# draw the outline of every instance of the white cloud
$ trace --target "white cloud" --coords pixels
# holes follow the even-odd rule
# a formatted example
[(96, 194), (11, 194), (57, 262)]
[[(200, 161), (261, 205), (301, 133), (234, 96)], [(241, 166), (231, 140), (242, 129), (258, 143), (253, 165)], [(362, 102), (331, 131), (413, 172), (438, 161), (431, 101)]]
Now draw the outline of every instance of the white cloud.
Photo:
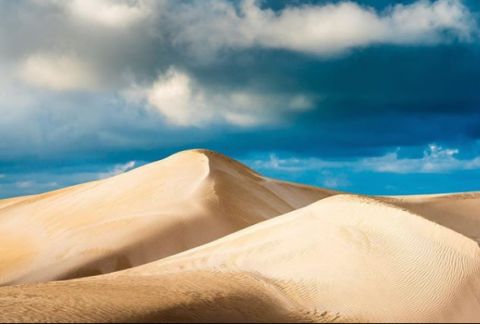
[(320, 171), (324, 170), (345, 168), (354, 171), (371, 171), (383, 173), (396, 173), (400, 174), (413, 173), (446, 173), (455, 171), (466, 170), (480, 169), (480, 155), (471, 159), (460, 159), (456, 157), (460, 153), (458, 149), (443, 148), (435, 144), (431, 144), (424, 150), (422, 158), (401, 158), (397, 152), (388, 153), (382, 156), (365, 158), (353, 161), (335, 160), (329, 161), (316, 158), (279, 158), (276, 154), (271, 154), (267, 160), (258, 159), (251, 162), (252, 167), (260, 169), (269, 169), (290, 172), (297, 172), (317, 170)]
[(34, 184), (34, 182), (32, 181), (20, 181), (16, 183), (16, 186), (19, 188), (24, 189), (32, 187)]
[(97, 80), (93, 68), (76, 56), (63, 54), (37, 53), (29, 56), (20, 64), (19, 73), (21, 78), (26, 82), (37, 87), (58, 91), (71, 90), (82, 90), (94, 88), (97, 84)]
[(420, 0), (409, 5), (398, 4), (382, 12), (349, 1), (345, 1), (337, 4), (290, 6), (279, 12), (261, 8), (258, 1), (246, 0), (241, 3), (240, 10), (236, 10), (233, 4), (225, 2), (210, 2), (202, 6), (181, 7), (176, 17), (177, 29), (174, 36), (177, 43), (184, 44), (197, 53), (208, 55), (213, 51), (226, 48), (245, 48), (254, 46), (284, 49), (322, 55), (332, 55), (352, 48), (378, 44), (429, 44), (447, 42), (453, 39), (468, 41), (477, 28), (473, 16), (460, 0), (440, 0), (434, 1)]
[(458, 170), (468, 170), (480, 168), (480, 157), (476, 157), (472, 159), (459, 159), (455, 156), (459, 154), (459, 149), (446, 149), (434, 144), (430, 144), (423, 154), (423, 157), (415, 159), (413, 158), (400, 158), (397, 152), (390, 153), (380, 157), (370, 158), (364, 159), (359, 162), (360, 168), (379, 172), (396, 173), (443, 173)]
[[(18, 68), (17, 74), (30, 85), (57, 91), (95, 89), (100, 86), (111, 89), (125, 87), (127, 75), (131, 75), (132, 79), (144, 77), (145, 67), (140, 68), (142, 62), (155, 65), (159, 63), (151, 58), (156, 50), (162, 53), (188, 50), (205, 57), (215, 58), (214, 54), (223, 49), (244, 49), (254, 47), (276, 48), (309, 53), (320, 56), (336, 54), (353, 48), (379, 44), (407, 45), (412, 44), (433, 44), (453, 40), (468, 40), (478, 33), (473, 15), (459, 0), (417, 1), (409, 5), (396, 5), (381, 12), (352, 2), (326, 4), (289, 6), (278, 12), (263, 8), (257, 1), (247, 0), (237, 3), (223, 0), (182, 2), (176, 1), (153, 2), (149, 1), (77, 0), (51, 0), (25, 4), (27, 14), (9, 20), (5, 14), (5, 33), (0, 32), (0, 47), (5, 47), (0, 54), (0, 60), (12, 61)], [(236, 111), (227, 113), (224, 119), (236, 123), (248, 125), (258, 122), (248, 114)], [(307, 109), (312, 105), (307, 97), (299, 96), (291, 99), (290, 108)], [(166, 114), (178, 124), (188, 124), (180, 114), (170, 112)], [(36, 23), (42, 19), (47, 21), (43, 24)]]
[(193, 87), (191, 77), (184, 73), (171, 69), (164, 75), (159, 77), (147, 91), (146, 94), (148, 104), (156, 108), (166, 119), (169, 123), (182, 126), (195, 125), (200, 124), (212, 118), (212, 112), (206, 101), (206, 96), (204, 92)]
[(351, 186), (351, 182), (350, 182), (345, 174), (335, 174), (330, 171), (326, 170), (322, 172), (321, 172), (323, 179), (321, 182), (325, 187), (330, 188), (336, 189), (339, 188), (345, 188)]
[(398, 5), (393, 8), (390, 15), (386, 21), (387, 33), (388, 37), (392, 43), (414, 43), (418, 42), (433, 43), (441, 42), (444, 35), (442, 32), (448, 31), (461, 40), (468, 40), (473, 34), (477, 32), (477, 27), (473, 16), (463, 4), (461, 0), (438, 0), (432, 3), (428, 1), (422, 0), (407, 6), (403, 5)]
[(127, 27), (148, 17), (151, 13), (151, 9), (147, 1), (137, 1), (89, 0), (72, 0), (67, 2), (63, 2), (70, 14), (89, 23), (94, 23), (111, 28), (122, 28)]
[(106, 172), (99, 173), (98, 175), (98, 179), (103, 179), (115, 176), (126, 172), (132, 169), (137, 165), (137, 161), (129, 161), (129, 162), (122, 164), (115, 165), (112, 169)]
[(293, 172), (298, 172), (312, 170), (317, 170), (333, 168), (339, 168), (345, 166), (349, 162), (335, 161), (329, 161), (316, 158), (281, 158), (274, 154), (270, 154), (268, 159), (265, 160), (261, 159), (254, 160), (252, 163), (252, 167), (260, 169), (271, 169), (280, 171)]
[(144, 87), (134, 86), (125, 92), (125, 97), (131, 101), (144, 101), (159, 112), (169, 124), (179, 126), (205, 126), (214, 122), (224, 122), (244, 127), (267, 123), (277, 122), (278, 116), (284, 113), (304, 111), (313, 107), (314, 98), (303, 94), (291, 95), (283, 95), (263, 93), (252, 91), (225, 90), (218, 92), (203, 87), (193, 78), (188, 74), (171, 67), (165, 74), (159, 76), (155, 82), (149, 86)]
[(15, 186), (20, 189), (29, 189), (37, 187), (43, 187), (43, 189), (47, 190), (58, 186), (59, 185), (55, 182), (44, 182), (46, 183), (30, 180), (26, 180), (22, 181), (15, 182)]

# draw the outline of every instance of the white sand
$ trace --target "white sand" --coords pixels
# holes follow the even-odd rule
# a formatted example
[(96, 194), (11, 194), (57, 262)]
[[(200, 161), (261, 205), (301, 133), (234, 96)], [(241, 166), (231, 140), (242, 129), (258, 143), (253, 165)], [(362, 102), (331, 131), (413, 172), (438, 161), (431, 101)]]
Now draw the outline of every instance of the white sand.
[[(435, 196), (372, 198), (342, 194), (265, 180), (237, 163), (209, 152), (191, 151), (112, 179), (67, 189), (57, 193), (27, 199), (3, 208), (0, 201), (0, 225), (12, 223), (6, 241), (8, 261), (0, 263), (4, 276), (23, 282), (59, 277), (61, 273), (51, 254), (62, 246), (80, 264), (85, 263), (85, 255), (79, 252), (87, 246), (100, 246), (107, 238), (113, 248), (125, 240), (130, 242), (129, 252), (123, 248), (116, 250), (116, 257), (125, 256), (130, 263), (153, 243), (157, 250), (168, 244), (197, 239), (195, 244), (177, 246), (176, 252), (200, 244), (199, 235), (205, 242), (229, 232), (234, 233), (209, 243), (163, 259), (160, 252), (156, 261), (124, 270), (89, 278), (0, 288), (0, 321), (264, 321), (283, 322), (291, 321), (434, 322), (480, 322), (480, 248), (474, 239), (479, 228), (470, 229), (479, 219), (479, 194)], [(142, 207), (162, 208), (185, 226), (181, 231), (158, 220), (147, 224), (160, 224), (151, 233), (136, 223), (145, 216), (129, 217), (130, 222), (120, 222), (117, 213), (123, 212), (121, 220)], [(55, 207), (65, 212), (75, 207), (74, 222), (67, 222)], [(43, 238), (26, 222), (41, 219)], [(90, 201), (93, 207), (75, 206), (74, 201)], [(156, 236), (156, 240), (144, 239), (144, 232)], [(36, 235), (19, 236), (27, 228)], [(167, 188), (155, 198), (150, 197), (160, 188)], [(174, 183), (162, 183), (160, 179), (175, 179)], [(209, 160), (208, 169), (197, 161)], [(30, 215), (21, 212), (21, 208), (30, 208)], [(95, 212), (81, 217), (82, 210)], [(263, 219), (262, 223), (238, 230)], [(179, 175), (171, 170), (188, 170)], [(14, 224), (20, 217), (23, 227)], [(133, 242), (143, 241), (144, 245), (136, 246)], [(203, 206), (199, 213), (193, 206)], [(204, 237), (204, 231), (215, 233)], [(69, 236), (60, 234), (70, 229)], [(317, 200), (306, 207), (298, 207)], [(156, 201), (166, 197), (169, 201)]]
[(331, 191), (265, 179), (239, 163), (216, 153), (200, 150), (193, 150), (179, 153), (163, 160), (106, 180), (88, 183), (40, 195), (0, 201), (0, 285), (31, 282), (36, 282), (106, 273), (150, 262), (208, 242), (256, 223), (298, 208), (330, 195)]
[(432, 195), (414, 196), (392, 197), (384, 200), (388, 202), (412, 211), (430, 220), (454, 230), (467, 236), (480, 243), (480, 193), (464, 193), (462, 194), (454, 194)]

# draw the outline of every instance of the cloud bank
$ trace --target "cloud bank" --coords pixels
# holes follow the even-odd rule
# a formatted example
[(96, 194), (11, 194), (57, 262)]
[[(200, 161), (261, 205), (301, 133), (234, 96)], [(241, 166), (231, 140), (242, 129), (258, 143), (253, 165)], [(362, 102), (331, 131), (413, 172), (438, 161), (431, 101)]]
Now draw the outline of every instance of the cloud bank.
[(379, 12), (372, 8), (348, 1), (333, 4), (317, 5), (289, 6), (277, 12), (270, 9), (262, 9), (258, 1), (246, 0), (237, 8), (232, 4), (225, 2), (208, 2), (206, 6), (188, 5), (181, 7), (175, 16), (178, 20), (174, 25), (177, 30), (174, 37), (174, 41), (186, 45), (197, 53), (211, 54), (212, 50), (255, 47), (255, 46), (296, 51), (321, 56), (337, 54), (353, 48), (382, 44), (406, 45), (417, 44), (429, 45), (454, 41), (468, 41), (477, 34), (476, 22), (468, 9), (458, 0), (439, 0), (434, 2), (421, 0), (408, 5), (398, 4)]
[(261, 169), (270, 169), (291, 172), (301, 172), (307, 170), (317, 170), (320, 172), (326, 169), (337, 169), (344, 168), (359, 172), (369, 171), (383, 173), (408, 174), (427, 174), (450, 173), (465, 170), (474, 170), (480, 168), (480, 156), (476, 156), (470, 159), (460, 159), (456, 157), (459, 153), (459, 149), (444, 148), (435, 144), (431, 144), (424, 150), (422, 158), (412, 158), (400, 157), (397, 151), (388, 153), (384, 155), (376, 157), (363, 158), (353, 161), (331, 160), (324, 160), (316, 158), (279, 158), (276, 154), (271, 154), (267, 160), (257, 160), (250, 162), (254, 167)]
[[(473, 13), (459, 0), (419, 0), (407, 5), (398, 4), (380, 9), (350, 1), (331, 3), (287, 5), (277, 10), (264, 6), (262, 1), (245, 0), (240, 2), (220, 1), (166, 1), (52, 0), (7, 5), (1, 16), (0, 47), (0, 65), (8, 72), (2, 77), (20, 83), (15, 92), (25, 92), (17, 96), (30, 98), (30, 102), (44, 105), (49, 92), (102, 92), (109, 96), (131, 99), (131, 94), (136, 92), (137, 104), (127, 101), (133, 109), (153, 108), (146, 111), (160, 114), (165, 125), (173, 127), (206, 127), (212, 124), (221, 124), (246, 128), (266, 124), (281, 124), (317, 107), (323, 96), (322, 90), (309, 91), (274, 89), (273, 85), (249, 83), (233, 85), (204, 82), (205, 74), (197, 71), (222, 61), (224, 52), (245, 51), (251, 49), (277, 49), (328, 58), (351, 50), (380, 44), (429, 46), (441, 43), (458, 42), (470, 42), (479, 35)], [(32, 91), (28, 87), (46, 91), (46, 94)], [(0, 103), (0, 111), (16, 107), (6, 107)], [(36, 113), (38, 107), (32, 107), (32, 113)]]

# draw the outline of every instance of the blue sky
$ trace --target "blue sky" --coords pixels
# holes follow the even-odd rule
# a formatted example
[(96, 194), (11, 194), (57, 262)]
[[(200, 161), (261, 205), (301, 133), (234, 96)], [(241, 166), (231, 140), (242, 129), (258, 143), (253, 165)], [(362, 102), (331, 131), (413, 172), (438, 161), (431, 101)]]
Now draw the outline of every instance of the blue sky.
[(347, 1), (130, 1), (84, 0), (52, 1), (0, 1), (0, 197), (37, 193), (120, 173), (184, 149), (201, 147), (216, 150), (239, 160), (266, 175), (341, 190), (373, 194), (405, 194), (480, 190), (480, 4), (477, 0)]

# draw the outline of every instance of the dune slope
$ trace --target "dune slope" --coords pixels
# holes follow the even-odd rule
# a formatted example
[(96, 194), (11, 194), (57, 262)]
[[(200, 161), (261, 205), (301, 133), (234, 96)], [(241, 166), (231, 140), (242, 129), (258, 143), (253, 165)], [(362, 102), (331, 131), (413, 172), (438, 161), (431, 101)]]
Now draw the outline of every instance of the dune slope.
[(207, 244), (165, 259), (119, 272), (93, 277), (74, 280), (0, 288), (0, 305), (9, 311), (0, 313), (0, 321), (278, 321), (401, 321), (480, 321), (480, 249), (474, 241), (452, 230), (429, 221), (411, 212), (373, 199), (350, 195), (337, 195), (250, 227)]
[(263, 178), (238, 162), (216, 153), (203, 150), (192, 150), (178, 153), (160, 161), (108, 179), (88, 183), (44, 194), (0, 201), (0, 285), (73, 278), (110, 272), (146, 263), (192, 248), (259, 222), (309, 204), (334, 193), (330, 191)]
[(480, 243), (480, 193), (465, 193), (461, 194), (424, 195), (416, 196), (406, 196), (383, 198), (384, 201), (412, 211), (430, 220), (454, 230), (467, 236)]

